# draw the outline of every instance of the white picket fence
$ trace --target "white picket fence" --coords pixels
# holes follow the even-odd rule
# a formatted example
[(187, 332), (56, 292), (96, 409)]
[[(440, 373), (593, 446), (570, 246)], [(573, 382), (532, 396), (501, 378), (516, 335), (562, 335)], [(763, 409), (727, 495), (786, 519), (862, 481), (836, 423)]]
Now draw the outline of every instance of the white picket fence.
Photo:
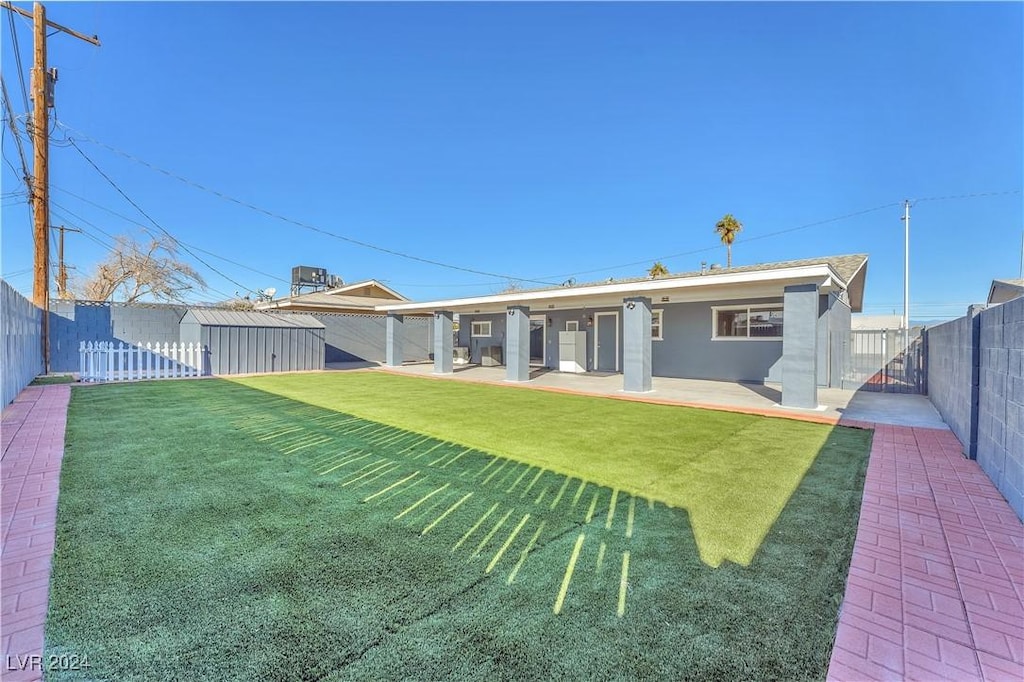
[(204, 372), (205, 348), (201, 344), (167, 343), (127, 345), (120, 341), (115, 347), (115, 342), (80, 342), (80, 381), (87, 382), (133, 381), (201, 376)]

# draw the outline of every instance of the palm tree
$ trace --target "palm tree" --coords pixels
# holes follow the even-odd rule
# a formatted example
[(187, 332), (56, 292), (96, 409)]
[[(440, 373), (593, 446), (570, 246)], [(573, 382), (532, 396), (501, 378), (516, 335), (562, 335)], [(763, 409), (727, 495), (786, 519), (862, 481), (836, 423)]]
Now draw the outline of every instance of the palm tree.
[(654, 263), (648, 271), (648, 276), (652, 278), (656, 278), (665, 276), (669, 274), (669, 271), (667, 267), (659, 261)]
[(726, 214), (715, 226), (715, 230), (719, 235), (723, 244), (727, 245), (727, 267), (731, 267), (731, 247), (736, 238), (736, 236), (743, 228), (742, 224), (731, 214)]

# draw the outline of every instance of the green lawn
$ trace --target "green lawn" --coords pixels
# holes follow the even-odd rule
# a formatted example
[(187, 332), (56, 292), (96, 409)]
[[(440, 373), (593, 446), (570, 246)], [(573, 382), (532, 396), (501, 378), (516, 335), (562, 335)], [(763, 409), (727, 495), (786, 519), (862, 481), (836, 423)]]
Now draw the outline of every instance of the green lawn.
[[(86, 654), (92, 667), (82, 677), (97, 679), (434, 679), (639, 678), (798, 679), (824, 677), (855, 531), (870, 432), (731, 414), (361, 373), (74, 387), (59, 505), (46, 654)], [(701, 507), (706, 535), (726, 526), (715, 514), (737, 515), (721, 502), (707, 502), (690, 477), (700, 481), (711, 501), (770, 488), (758, 479), (795, 483), (775, 513), (767, 500), (736, 500), (750, 515), (773, 518), (746, 562), (701, 560), (691, 507)], [(727, 548), (737, 544), (733, 536), (706, 541)]]
[(351, 414), (458, 443), (686, 509), (702, 560), (715, 567), (725, 560), (748, 565), (815, 457), (831, 437), (839, 448), (860, 447), (863, 440), (848, 440), (849, 431), (814, 424), (725, 412), (644, 404), (371, 372), (335, 373), (312, 375), (281, 374), (239, 379), (237, 383), (313, 405)]

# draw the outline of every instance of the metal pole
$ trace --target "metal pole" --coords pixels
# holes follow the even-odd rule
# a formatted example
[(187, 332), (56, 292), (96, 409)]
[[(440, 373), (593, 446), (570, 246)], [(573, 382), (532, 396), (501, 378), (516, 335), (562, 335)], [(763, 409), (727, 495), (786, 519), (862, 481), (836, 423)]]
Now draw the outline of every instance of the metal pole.
[(909, 348), (909, 238), (910, 216), (910, 204), (909, 200), (905, 200), (904, 206), (905, 210), (903, 220), (905, 224), (905, 243), (904, 276), (904, 297), (903, 316), (904, 338), (904, 349)]

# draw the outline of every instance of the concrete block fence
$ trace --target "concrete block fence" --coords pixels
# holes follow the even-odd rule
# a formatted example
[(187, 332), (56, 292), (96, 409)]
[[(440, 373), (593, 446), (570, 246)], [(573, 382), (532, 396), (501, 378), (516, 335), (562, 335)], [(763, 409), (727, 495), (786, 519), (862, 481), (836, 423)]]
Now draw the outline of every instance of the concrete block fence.
[(1024, 297), (985, 309), (973, 305), (964, 317), (927, 330), (929, 398), (963, 445), (965, 455), (976, 460), (1006, 499), (1019, 518), (1024, 519)]

